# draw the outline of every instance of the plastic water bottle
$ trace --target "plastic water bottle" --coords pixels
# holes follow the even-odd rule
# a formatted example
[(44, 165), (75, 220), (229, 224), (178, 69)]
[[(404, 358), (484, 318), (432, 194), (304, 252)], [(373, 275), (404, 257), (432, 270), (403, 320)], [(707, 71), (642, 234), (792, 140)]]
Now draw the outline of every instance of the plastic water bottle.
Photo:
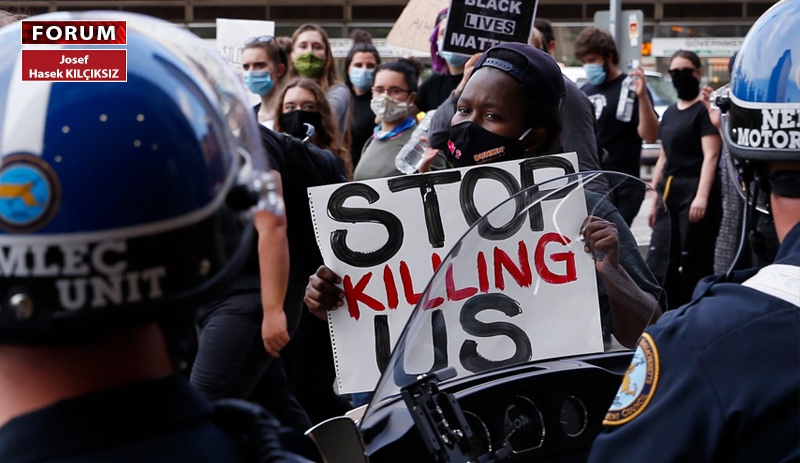
[(427, 137), (428, 132), (431, 120), (436, 110), (430, 110), (418, 124), (412, 133), (410, 138), (400, 150), (395, 159), (395, 165), (398, 170), (406, 174), (414, 173), (417, 169), (417, 166), (423, 157), (429, 145), (426, 141), (420, 140), (423, 136)]
[(620, 121), (624, 122), (628, 122), (631, 120), (636, 96), (635, 92), (632, 87), (633, 79), (631, 76), (627, 76), (622, 83), (616, 114), (616, 118)]

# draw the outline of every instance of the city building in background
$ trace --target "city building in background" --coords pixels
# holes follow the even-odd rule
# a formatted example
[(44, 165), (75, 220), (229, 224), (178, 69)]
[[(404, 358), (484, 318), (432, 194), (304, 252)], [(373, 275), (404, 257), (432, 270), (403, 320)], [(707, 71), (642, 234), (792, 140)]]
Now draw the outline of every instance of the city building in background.
[[(216, 18), (275, 20), (277, 35), (290, 35), (301, 23), (314, 22), (324, 27), (332, 39), (346, 39), (354, 28), (367, 30), (376, 39), (384, 39), (407, 4), (404, 0), (108, 0), (17, 0), (0, 2), (0, 6), (32, 14), (66, 10), (104, 9), (131, 11), (150, 15), (183, 25), (201, 37), (214, 39)], [(620, 2), (623, 10), (640, 10), (644, 13), (642, 51), (642, 65), (648, 69), (665, 72), (671, 51), (680, 48), (690, 48), (703, 58), (707, 82), (714, 87), (728, 82), (727, 64), (729, 55), (736, 49), (754, 21), (775, 2), (766, 0), (735, 1), (679, 0), (641, 0), (637, 2)], [(575, 36), (585, 27), (592, 24), (596, 12), (610, 9), (608, 2), (591, 0), (540, 0), (538, 16), (552, 20), (556, 36), (556, 58), (567, 65), (578, 65), (572, 53)], [(334, 41), (341, 49), (347, 44)]]

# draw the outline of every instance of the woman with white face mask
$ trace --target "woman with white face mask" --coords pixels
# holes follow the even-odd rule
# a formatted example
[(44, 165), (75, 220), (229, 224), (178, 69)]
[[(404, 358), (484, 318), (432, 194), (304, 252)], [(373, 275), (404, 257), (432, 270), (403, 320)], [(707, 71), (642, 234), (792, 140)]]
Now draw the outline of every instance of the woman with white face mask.
[(285, 78), (288, 65), (288, 55), (271, 35), (265, 35), (250, 38), (245, 42), (245, 46), (242, 52), (242, 68), (244, 72), (244, 83), (251, 92), (261, 97), (261, 103), (255, 106), (258, 121), (268, 128), (272, 129), (275, 109), (280, 102), (275, 102), (272, 96), (280, 93), (280, 88)]
[[(359, 180), (400, 175), (402, 174), (395, 166), (395, 156), (410, 138), (417, 121), (410, 109), (416, 98), (418, 75), (416, 69), (409, 60), (401, 59), (380, 66), (375, 73), (370, 106), (379, 123), (374, 129), (372, 136), (364, 145), (359, 163), (354, 172), (354, 179)], [(434, 168), (444, 168), (444, 158), (434, 161)]]
[(419, 110), (425, 112), (437, 108), (446, 100), (461, 81), (464, 73), (465, 64), (470, 56), (444, 51), (445, 33), (447, 25), (448, 8), (446, 8), (437, 15), (435, 26), (430, 39), (431, 67), (434, 72), (420, 85), (416, 105)]

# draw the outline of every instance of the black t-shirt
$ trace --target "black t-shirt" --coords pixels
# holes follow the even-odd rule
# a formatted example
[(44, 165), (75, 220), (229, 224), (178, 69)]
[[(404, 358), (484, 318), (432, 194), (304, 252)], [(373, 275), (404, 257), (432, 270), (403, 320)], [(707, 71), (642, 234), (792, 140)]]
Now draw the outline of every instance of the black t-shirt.
[[(600, 162), (602, 169), (626, 173), (633, 176), (638, 177), (640, 172), (641, 146), (642, 142), (637, 130), (639, 122), (639, 100), (635, 99), (632, 116), (630, 122), (623, 122), (616, 119), (616, 114), (622, 83), (628, 74), (623, 73), (615, 79), (597, 86), (587, 83), (581, 89), (588, 97), (594, 106), (597, 120), (597, 149), (601, 156)], [(652, 103), (652, 96), (648, 89), (647, 93)]]
[(445, 75), (434, 73), (421, 84), (418, 90), (415, 105), (422, 111), (426, 112), (432, 109), (438, 108), (440, 104), (444, 102), (461, 81), (463, 74), (453, 75)]
[[(308, 187), (347, 181), (343, 163), (330, 150), (323, 150), (311, 144), (303, 144), (299, 139), (279, 133), (259, 125), (262, 144), (270, 159), (271, 166), (280, 173), (282, 182), (287, 224), (287, 233), (290, 255), (290, 267), (289, 284), (294, 287), (305, 286), (307, 279), (323, 262), (316, 240), (307, 193)], [(232, 290), (249, 291), (257, 290), (260, 286), (259, 269), (259, 260), (256, 235), (253, 242), (251, 251), (240, 274), (228, 289)]]
[(664, 169), (664, 176), (683, 176), (700, 177), (703, 158), (702, 144), (701, 140), (703, 136), (719, 134), (710, 120), (707, 109), (702, 102), (698, 101), (684, 110), (677, 109), (677, 104), (670, 105), (663, 115), (659, 130), (659, 137), (666, 155), (666, 161)]
[(352, 140), (350, 149), (353, 166), (355, 167), (360, 159), (362, 149), (367, 140), (370, 138), (376, 125), (375, 120), (375, 115), (370, 107), (371, 93), (368, 92), (360, 96), (353, 93), (353, 110), (351, 122), (351, 132)]

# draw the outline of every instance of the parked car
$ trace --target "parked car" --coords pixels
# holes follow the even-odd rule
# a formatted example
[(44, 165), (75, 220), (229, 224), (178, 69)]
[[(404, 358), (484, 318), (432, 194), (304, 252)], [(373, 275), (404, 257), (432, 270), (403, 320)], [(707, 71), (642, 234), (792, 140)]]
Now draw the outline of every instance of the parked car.
[[(664, 80), (663, 75), (656, 71), (645, 70), (644, 72), (647, 79), (647, 86), (653, 98), (653, 102), (654, 108), (660, 119), (668, 106), (677, 101), (677, 94), (671, 82)], [(652, 168), (657, 160), (661, 147), (660, 140), (653, 143), (643, 143), (642, 148), (642, 179), (649, 179), (652, 174)], [(586, 74), (582, 66), (572, 66), (562, 68), (562, 73), (575, 83), (578, 87), (582, 87), (587, 81)]]

